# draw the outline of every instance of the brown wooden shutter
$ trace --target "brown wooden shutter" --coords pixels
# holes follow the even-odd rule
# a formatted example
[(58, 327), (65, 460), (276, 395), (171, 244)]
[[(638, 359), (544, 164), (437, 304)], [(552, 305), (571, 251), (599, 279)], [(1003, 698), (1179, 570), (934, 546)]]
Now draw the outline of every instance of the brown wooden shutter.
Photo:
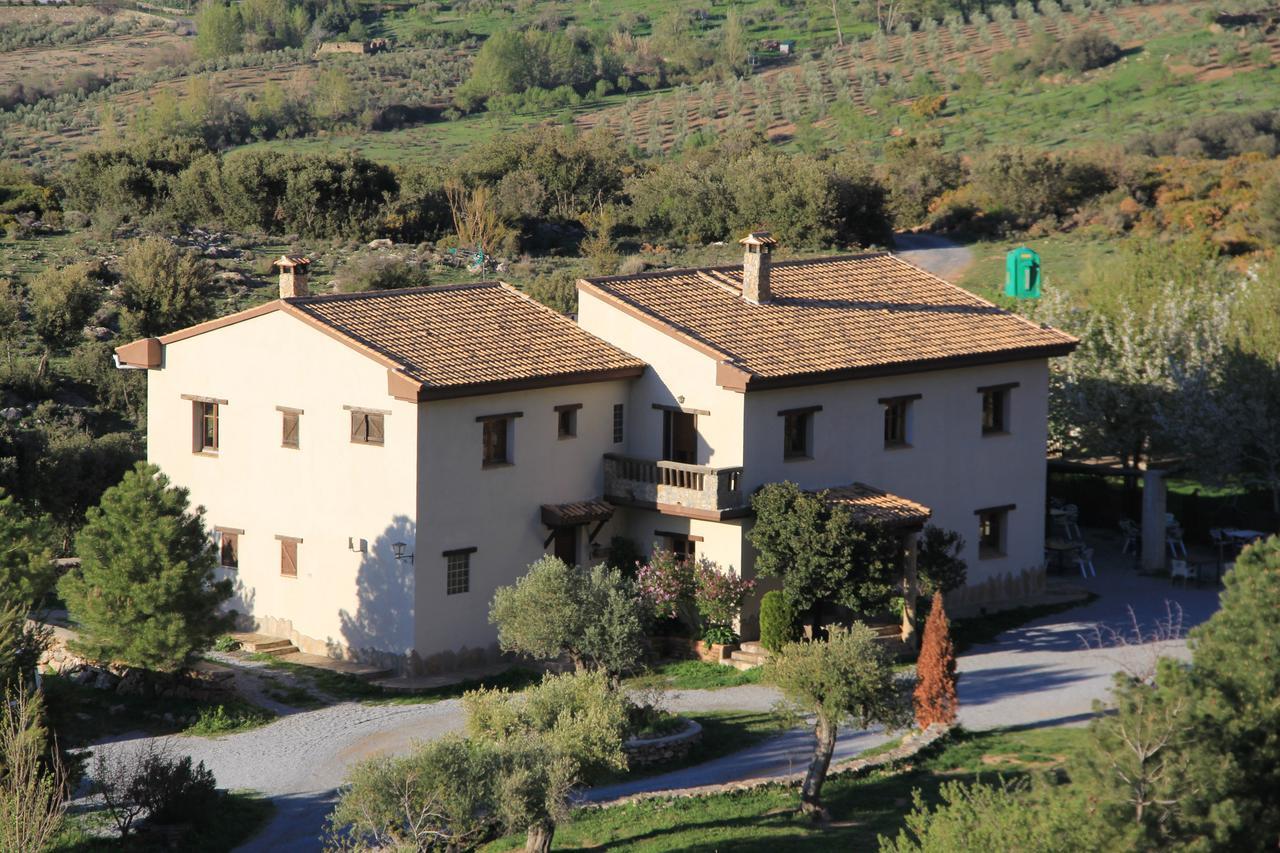
[(369, 443), (382, 444), (384, 440), (384, 428), (383, 415), (371, 413), (366, 415), (367, 421), (367, 440)]
[(287, 447), (297, 448), (299, 445), (299, 417), (298, 413), (287, 412), (283, 413), (282, 434), (282, 444)]
[(366, 440), (366, 421), (367, 415), (361, 412), (352, 411), (351, 416), (351, 440), (355, 442), (362, 442)]
[(281, 540), (281, 572), (282, 576), (291, 577), (297, 577), (297, 542), (293, 540)]

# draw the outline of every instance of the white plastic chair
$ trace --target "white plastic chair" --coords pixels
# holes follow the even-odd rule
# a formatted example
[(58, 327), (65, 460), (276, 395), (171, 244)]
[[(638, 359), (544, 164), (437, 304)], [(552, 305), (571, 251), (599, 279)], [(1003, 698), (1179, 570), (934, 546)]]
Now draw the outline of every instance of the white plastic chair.
[(1185, 560), (1187, 553), (1183, 539), (1183, 534), (1181, 528), (1175, 524), (1167, 528), (1166, 539), (1172, 557), (1180, 557)]
[(1170, 574), (1171, 584), (1181, 578), (1185, 587), (1187, 581), (1196, 577), (1187, 560), (1175, 559), (1170, 561)]
[(1080, 569), (1082, 577), (1096, 576), (1096, 570), (1093, 563), (1094, 549), (1090, 548), (1081, 548), (1077, 554), (1076, 559)]
[(1120, 520), (1119, 526), (1125, 537), (1122, 549), (1122, 554), (1127, 554), (1131, 546), (1136, 550), (1140, 537), (1140, 532), (1137, 524), (1130, 519), (1125, 518)]

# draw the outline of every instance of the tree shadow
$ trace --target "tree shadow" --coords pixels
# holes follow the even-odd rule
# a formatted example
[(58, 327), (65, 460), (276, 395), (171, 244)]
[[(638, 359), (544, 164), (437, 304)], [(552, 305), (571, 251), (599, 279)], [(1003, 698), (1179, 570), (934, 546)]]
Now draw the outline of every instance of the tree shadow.
[(414, 649), (415, 609), (415, 573), (416, 525), (407, 516), (396, 516), (388, 527), (374, 540), (366, 544), (357, 574), (357, 604), (354, 612), (343, 609), (339, 612), (342, 640), (354, 656), (387, 663), (391, 655), (403, 660)]

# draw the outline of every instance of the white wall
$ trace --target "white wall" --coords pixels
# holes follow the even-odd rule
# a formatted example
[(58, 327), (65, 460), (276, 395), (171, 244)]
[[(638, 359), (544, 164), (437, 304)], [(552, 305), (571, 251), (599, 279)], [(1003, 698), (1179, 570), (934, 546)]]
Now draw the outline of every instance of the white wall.
[[(1046, 479), (1047, 363), (1042, 359), (996, 365), (748, 393), (746, 401), (746, 420), (744, 488), (749, 492), (764, 483), (789, 480), (809, 489), (860, 481), (925, 504), (933, 510), (932, 524), (959, 531), (965, 539), (970, 584), (998, 574), (1039, 566), (1043, 561), (1044, 515)], [(783, 459), (783, 420), (777, 411), (819, 404), (824, 408), (813, 416), (814, 458), (806, 460)], [(1006, 557), (979, 559), (976, 509), (1016, 503), (1008, 518)], [(911, 448), (885, 449), (883, 439), (883, 409), (878, 399), (919, 393), (923, 397), (911, 403)], [(981, 429), (982, 396), (977, 387), (1020, 382), (1009, 394), (1009, 434), (984, 436)]]
[(649, 366), (642, 377), (632, 383), (629, 396), (626, 455), (658, 460), (662, 454), (663, 412), (652, 408), (655, 404), (707, 411), (710, 415), (698, 415), (696, 424), (699, 438), (697, 463), (717, 467), (732, 467), (742, 464), (744, 398), (742, 394), (723, 389), (715, 383), (716, 361), (586, 292), (579, 291), (579, 324), (588, 331), (646, 362)]
[[(419, 528), (417, 538), (417, 648), (424, 657), (443, 650), (486, 648), (496, 639), (496, 630), (486, 619), (495, 588), (513, 583), (544, 551), (543, 544), (550, 532), (541, 522), (540, 506), (599, 498), (603, 491), (603, 454), (622, 449), (612, 441), (613, 404), (626, 402), (628, 381), (612, 381), (423, 403), (419, 415), (423, 475), (419, 487)], [(485, 469), (482, 464), (482, 426), (475, 417), (522, 411), (513, 423), (513, 465)], [(445, 550), (476, 547), (471, 557), (471, 583), (469, 593), (445, 595)], [(579, 403), (576, 439), (558, 439), (555, 406)], [(594, 525), (580, 533), (579, 548), (585, 561), (585, 538)], [(612, 528), (604, 529), (596, 540), (606, 546)]]
[[(386, 368), (294, 318), (278, 311), (165, 346), (163, 368), (148, 375), (148, 458), (191, 493), (191, 502), (207, 507), (207, 525), (242, 529), (235, 608), (252, 613), (266, 630), (292, 638), (307, 650), (322, 651), (329, 642), (404, 654), (413, 643), (413, 565), (393, 560), (390, 542), (413, 542), (418, 423), (415, 404), (396, 401), (387, 395)], [(184, 394), (226, 399), (220, 410), (220, 447), (216, 458), (192, 453), (192, 403), (180, 397)], [(386, 410), (384, 447), (350, 443), (350, 416), (344, 405)], [(282, 448), (279, 405), (301, 409), (299, 450)], [(278, 535), (300, 537), (298, 578), (281, 577)], [(365, 538), (372, 549), (364, 555), (348, 550), (348, 537)]]

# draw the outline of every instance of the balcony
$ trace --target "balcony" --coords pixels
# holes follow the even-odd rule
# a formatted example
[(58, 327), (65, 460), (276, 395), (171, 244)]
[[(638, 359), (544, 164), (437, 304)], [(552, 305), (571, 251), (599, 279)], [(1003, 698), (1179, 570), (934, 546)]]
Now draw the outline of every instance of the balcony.
[(707, 466), (627, 457), (615, 454), (604, 454), (604, 491), (607, 499), (617, 504), (654, 508), (674, 514), (718, 518), (744, 514), (747, 507), (741, 488), (743, 467), (715, 468)]

